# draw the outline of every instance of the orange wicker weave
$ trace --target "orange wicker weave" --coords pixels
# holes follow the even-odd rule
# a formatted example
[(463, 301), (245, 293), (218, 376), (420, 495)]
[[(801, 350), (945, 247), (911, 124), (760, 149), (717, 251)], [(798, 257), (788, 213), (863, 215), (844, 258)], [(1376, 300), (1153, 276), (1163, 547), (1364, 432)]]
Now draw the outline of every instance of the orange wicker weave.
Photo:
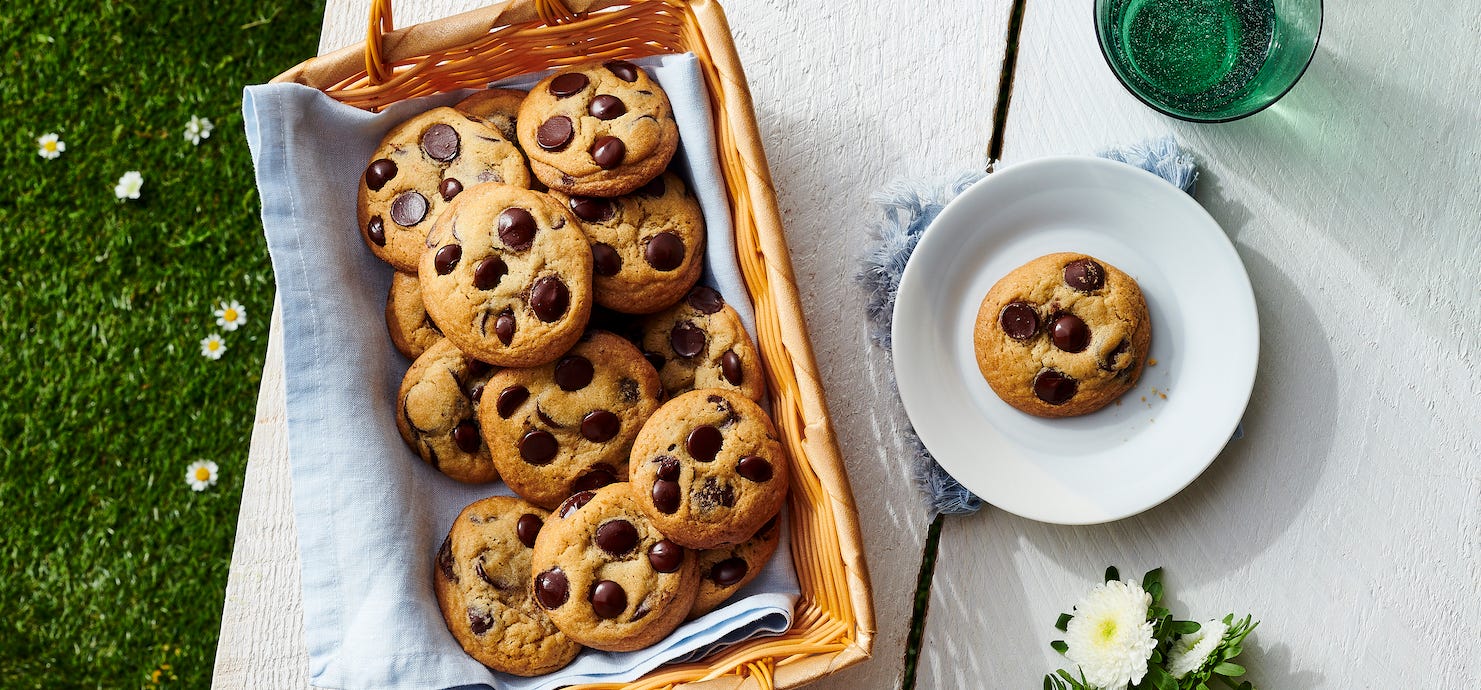
[(868, 658), (875, 630), (870, 588), (851, 490), (836, 444), (799, 301), (775, 197), (746, 82), (721, 8), (712, 0), (567, 0), (514, 0), (424, 24), (392, 31), (390, 0), (373, 1), (367, 42), (303, 62), (273, 80), (310, 85), (345, 103), (372, 110), (406, 99), (463, 88), (481, 88), (495, 80), (591, 60), (693, 52), (702, 67), (714, 112), (718, 152), (731, 207), (741, 271), (756, 312), (759, 345), (772, 396), (773, 415), (793, 463), (793, 489), (790, 495), (792, 551), (802, 592), (789, 632), (732, 646), (699, 662), (660, 667), (635, 683), (572, 686), (592, 690), (600, 688), (792, 688)]

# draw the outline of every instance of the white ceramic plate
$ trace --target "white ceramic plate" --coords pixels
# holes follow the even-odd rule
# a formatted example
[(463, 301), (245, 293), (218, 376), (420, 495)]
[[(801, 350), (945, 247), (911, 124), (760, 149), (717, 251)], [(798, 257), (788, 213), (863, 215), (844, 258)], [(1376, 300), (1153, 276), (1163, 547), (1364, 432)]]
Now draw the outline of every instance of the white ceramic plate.
[[(1159, 504), (1191, 483), (1224, 447), (1241, 418), (1251, 393), (1258, 357), (1258, 322), (1251, 286), (1240, 259), (1218, 224), (1189, 196), (1154, 175), (1125, 164), (1096, 158), (1063, 157), (1037, 160), (999, 170), (965, 191), (947, 206), (923, 236), (902, 277), (893, 320), (894, 361), (902, 400), (916, 431), (943, 467), (974, 493), (999, 508), (1034, 520), (1066, 524), (1091, 524), (1119, 520)], [(1000, 277), (1033, 258), (1059, 251), (1085, 252), (1113, 264), (1137, 280), (1148, 302), (1153, 328), (1151, 359), (1136, 387), (1100, 412), (1066, 419), (1042, 419), (1019, 412), (1000, 400), (982, 378), (975, 363), (972, 330), (981, 300)]]

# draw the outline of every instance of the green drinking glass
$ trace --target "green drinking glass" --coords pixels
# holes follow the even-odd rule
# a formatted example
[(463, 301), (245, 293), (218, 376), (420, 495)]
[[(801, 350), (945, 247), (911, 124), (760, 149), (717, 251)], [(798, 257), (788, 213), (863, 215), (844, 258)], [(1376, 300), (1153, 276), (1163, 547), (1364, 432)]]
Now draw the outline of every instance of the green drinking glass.
[(1322, 23), (1322, 0), (1095, 0), (1095, 24), (1102, 53), (1121, 83), (1137, 98), (1162, 113), (1192, 122), (1225, 122), (1254, 114), (1278, 100), (1296, 84), (1315, 54)]

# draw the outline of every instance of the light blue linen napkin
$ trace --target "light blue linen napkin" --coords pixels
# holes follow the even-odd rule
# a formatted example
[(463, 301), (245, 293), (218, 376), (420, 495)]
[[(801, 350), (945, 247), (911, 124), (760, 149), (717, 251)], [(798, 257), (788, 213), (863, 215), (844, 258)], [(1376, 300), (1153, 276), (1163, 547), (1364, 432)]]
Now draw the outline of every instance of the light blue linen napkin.
[[(765, 571), (728, 605), (683, 626), (658, 645), (632, 653), (585, 652), (565, 670), (529, 680), (491, 672), (464, 653), (443, 624), (431, 585), (433, 556), (457, 513), (466, 504), (489, 495), (510, 493), (504, 485), (469, 486), (450, 480), (416, 458), (404, 445), (394, 426), (394, 398), (408, 361), (391, 348), (382, 313), (393, 270), (365, 249), (357, 229), (356, 198), (359, 176), (384, 133), (413, 114), (458, 100), (462, 94), (446, 94), (397, 104), (376, 115), (337, 103), (315, 89), (291, 84), (249, 86), (244, 93), (245, 123), (263, 207), (262, 216), (281, 302), (284, 337), (288, 439), (302, 576), (305, 637), (313, 685), (334, 688), (440, 688), (471, 686), (518, 690), (546, 690), (578, 682), (631, 681), (664, 662), (697, 658), (714, 647), (788, 629), (799, 589), (786, 538)], [(684, 144), (673, 169), (686, 176), (699, 197), (708, 228), (705, 280), (741, 312), (754, 337), (754, 320), (735, 259), (728, 206), (717, 161), (708, 96), (693, 55), (674, 55), (640, 61), (669, 93)]]

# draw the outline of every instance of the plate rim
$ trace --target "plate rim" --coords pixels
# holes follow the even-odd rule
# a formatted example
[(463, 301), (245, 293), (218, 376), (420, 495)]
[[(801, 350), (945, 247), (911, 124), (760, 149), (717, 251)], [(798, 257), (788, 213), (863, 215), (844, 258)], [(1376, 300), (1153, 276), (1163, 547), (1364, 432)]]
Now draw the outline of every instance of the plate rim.
[[(915, 286), (923, 280), (919, 275), (924, 270), (916, 259), (924, 251), (943, 241), (943, 234), (930, 232), (943, 220), (954, 218), (953, 209), (965, 206), (964, 200), (1003, 180), (1042, 173), (1041, 169), (1066, 167), (1099, 170), (1158, 183), (1155, 187), (1171, 193), (1167, 198), (1206, 218), (1215, 231), (1217, 251), (1227, 251), (1240, 278), (1238, 299), (1247, 309), (1253, 328), (1245, 337), (1252, 356), (1250, 365), (1237, 382), (1239, 404), (1222, 442), (1216, 445), (1211, 442), (1200, 454), (1204, 456), (1190, 464), (1198, 468), (1166, 494), (1137, 507), (1106, 512), (1103, 516), (1086, 519), (1068, 519), (1039, 511), (1012, 510), (984, 500), (1000, 510), (1043, 523), (1069, 525), (1089, 525), (1110, 523), (1136, 515), (1160, 505), (1180, 493), (1200, 477), (1223, 451), (1248, 408), (1258, 370), (1260, 350), (1259, 314), (1247, 268), (1226, 231), (1198, 201), (1153, 173), (1125, 163), (1092, 156), (1066, 155), (1041, 157), (1004, 167), (975, 182), (947, 203), (922, 234), (902, 274), (891, 315), (892, 365), (901, 402), (918, 438), (930, 450), (927, 435), (921, 432), (911, 408), (910, 373), (901, 363), (908, 358), (899, 356), (898, 344), (911, 342), (908, 335), (902, 338), (900, 311), (903, 300), (899, 297), (921, 289)], [(968, 490), (973, 488), (958, 479)], [(992, 424), (985, 416), (982, 421)]]

